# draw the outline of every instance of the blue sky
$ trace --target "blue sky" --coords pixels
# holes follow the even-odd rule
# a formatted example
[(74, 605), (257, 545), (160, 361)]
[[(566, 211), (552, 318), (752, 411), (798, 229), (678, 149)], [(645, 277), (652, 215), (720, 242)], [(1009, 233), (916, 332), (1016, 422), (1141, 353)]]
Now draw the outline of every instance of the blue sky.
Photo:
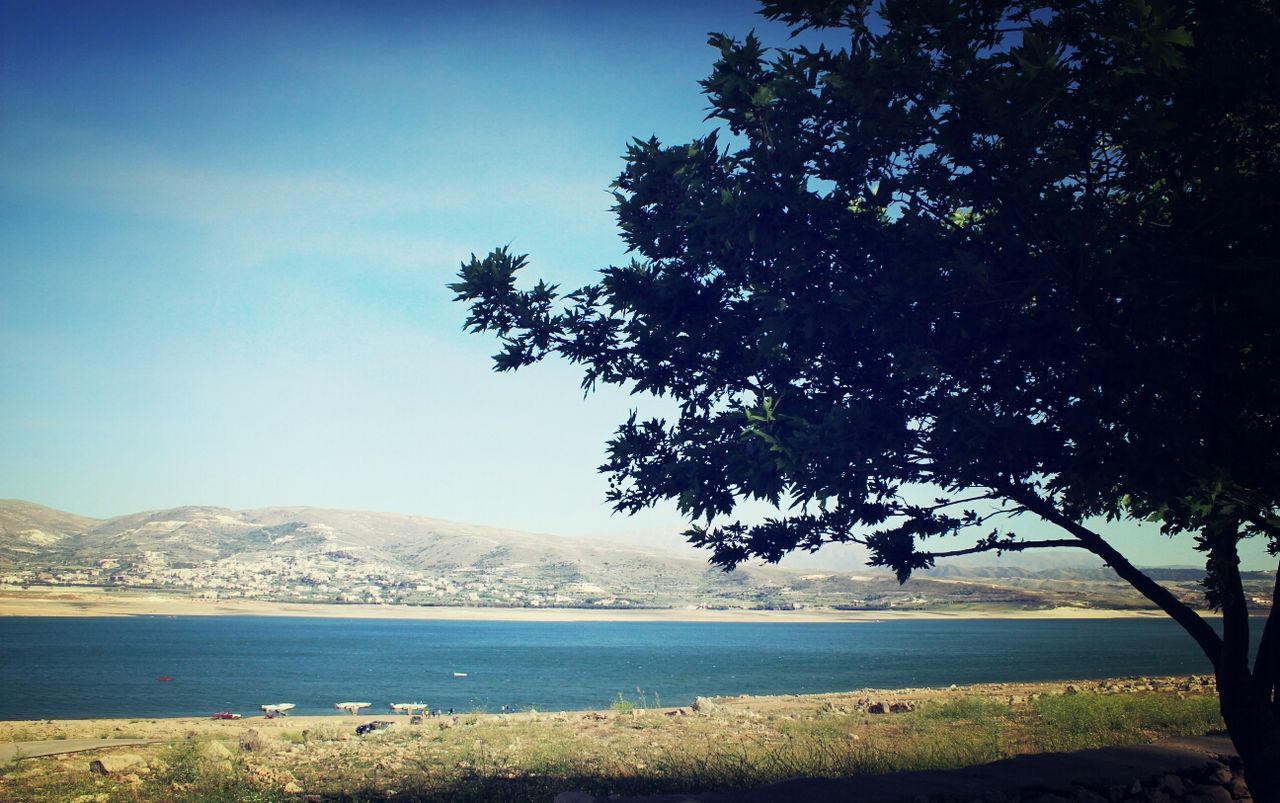
[(467, 254), (509, 242), (568, 284), (588, 282), (592, 270), (623, 257), (605, 192), (632, 135), (684, 139), (705, 129), (696, 82), (713, 62), (706, 31), (763, 25), (747, 3), (647, 6), (596, 4), (142, 4), (5, 4), (0, 134), (0, 234), (5, 268), (0, 279), (0, 379), (4, 383), (2, 493), (97, 516), (179, 504), (309, 504), (394, 510), (543, 530), (586, 532), (637, 524), (610, 518), (595, 469), (604, 440), (632, 401), (616, 392), (583, 402), (572, 371), (556, 365), (514, 377), (493, 377), (486, 358), (495, 344), (460, 332), (464, 312), (445, 287)]
[(633, 135), (680, 143), (709, 129), (698, 86), (715, 58), (706, 33), (758, 31), (767, 42), (783, 43), (784, 30), (755, 15), (752, 2), (288, 3), (0, 2), (0, 493), (96, 517), (193, 503), (236, 507), (295, 504), (408, 512), (478, 523), (577, 535), (680, 525), (671, 507), (626, 520), (603, 505), (602, 445), (636, 400), (609, 389), (583, 401), (575, 371), (555, 363), (500, 377), (488, 368), (493, 341), (461, 333), (464, 312), (445, 287), (466, 255), (503, 244), (531, 254), (534, 270), (568, 286), (586, 283), (596, 268), (625, 259), (606, 190)]

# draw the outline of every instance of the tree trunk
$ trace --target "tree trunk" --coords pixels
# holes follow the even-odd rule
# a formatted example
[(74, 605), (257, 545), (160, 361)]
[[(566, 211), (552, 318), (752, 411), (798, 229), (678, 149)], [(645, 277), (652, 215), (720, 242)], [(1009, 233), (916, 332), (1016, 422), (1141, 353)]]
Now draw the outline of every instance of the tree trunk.
[(1246, 670), (1243, 677), (1220, 669), (1217, 674), (1220, 709), (1232, 741), (1244, 763), (1245, 780), (1256, 803), (1280, 803), (1280, 728), (1269, 705), (1260, 691), (1260, 684), (1255, 682)]
[(1273, 590), (1272, 609), (1264, 622), (1258, 657), (1251, 673), (1249, 665), (1249, 620), (1248, 603), (1240, 576), (1235, 522), (1225, 522), (1220, 531), (1206, 530), (1205, 542), (1210, 546), (1208, 568), (1212, 572), (1223, 618), (1223, 645), (1215, 664), (1221, 712), (1234, 745), (1244, 763), (1245, 779), (1257, 803), (1280, 803), (1280, 728), (1274, 696), (1276, 664), (1272, 659), (1276, 635), (1275, 626), (1277, 615)]
[(1280, 576), (1278, 572), (1253, 671), (1249, 668), (1249, 613), (1240, 575), (1237, 549), (1239, 521), (1224, 518), (1202, 533), (1212, 556), (1206, 567), (1213, 574), (1223, 617), (1223, 633), (1220, 637), (1201, 616), (1135, 567), (1100, 536), (1062, 513), (1051, 503), (1024, 488), (1014, 486), (999, 489), (1032, 512), (1068, 531), (1119, 575), (1181, 625), (1192, 636), (1215, 667), (1221, 713), (1233, 743), (1244, 764), (1245, 779), (1255, 803), (1280, 803)]

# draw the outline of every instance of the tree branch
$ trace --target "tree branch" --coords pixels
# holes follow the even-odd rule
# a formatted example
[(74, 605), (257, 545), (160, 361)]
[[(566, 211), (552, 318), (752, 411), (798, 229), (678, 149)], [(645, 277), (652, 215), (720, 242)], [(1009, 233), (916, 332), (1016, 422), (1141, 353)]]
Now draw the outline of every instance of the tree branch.
[(927, 512), (931, 512), (961, 504), (977, 501), (987, 500), (995, 498), (995, 494), (988, 493), (962, 499), (950, 500), (946, 500), (930, 506), (921, 507), (920, 510)]
[(1085, 548), (1102, 558), (1116, 573), (1178, 623), (1192, 636), (1217, 670), (1222, 659), (1222, 640), (1209, 624), (1192, 609), (1180, 601), (1167, 589), (1144, 574), (1099, 535), (1061, 513), (1056, 507), (1029, 489), (1022, 486), (1011, 486), (1006, 489), (1009, 497), (1044, 519), (1063, 528), (1080, 541)]
[(991, 551), (1006, 552), (1015, 552), (1027, 549), (1059, 547), (1086, 548), (1080, 541), (1073, 539), (1048, 539), (1044, 540), (1016, 542), (1012, 543), (983, 543), (971, 548), (944, 552), (937, 552), (919, 553), (932, 559), (943, 558)]

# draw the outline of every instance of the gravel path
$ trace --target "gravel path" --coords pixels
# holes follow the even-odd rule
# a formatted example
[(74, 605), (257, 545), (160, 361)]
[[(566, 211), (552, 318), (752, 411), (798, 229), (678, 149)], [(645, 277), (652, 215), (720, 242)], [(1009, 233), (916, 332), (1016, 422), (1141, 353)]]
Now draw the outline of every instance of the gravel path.
[(102, 748), (150, 744), (162, 741), (157, 739), (110, 739), (94, 738), (92, 739), (70, 739), (20, 742), (0, 742), (0, 761), (87, 751)]

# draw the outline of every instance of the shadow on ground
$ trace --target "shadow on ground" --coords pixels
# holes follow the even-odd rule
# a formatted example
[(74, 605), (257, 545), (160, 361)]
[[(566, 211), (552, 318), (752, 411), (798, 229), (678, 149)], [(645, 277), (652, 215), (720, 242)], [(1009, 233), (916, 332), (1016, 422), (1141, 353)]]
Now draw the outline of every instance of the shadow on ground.
[(348, 800), (374, 799), (402, 801), (523, 801), (540, 799), (560, 803), (737, 803), (761, 801), (838, 801), (842, 803), (941, 803), (978, 800), (993, 803), (1141, 803), (1183, 801), (1190, 803), (1229, 803), (1249, 800), (1234, 749), (1225, 735), (1174, 738), (1151, 744), (1020, 756), (959, 770), (915, 771), (849, 778), (795, 779), (751, 789), (696, 791), (672, 789), (654, 794), (662, 779), (640, 777), (483, 778), (426, 793), (405, 789), (388, 796), (384, 790), (352, 790)]

